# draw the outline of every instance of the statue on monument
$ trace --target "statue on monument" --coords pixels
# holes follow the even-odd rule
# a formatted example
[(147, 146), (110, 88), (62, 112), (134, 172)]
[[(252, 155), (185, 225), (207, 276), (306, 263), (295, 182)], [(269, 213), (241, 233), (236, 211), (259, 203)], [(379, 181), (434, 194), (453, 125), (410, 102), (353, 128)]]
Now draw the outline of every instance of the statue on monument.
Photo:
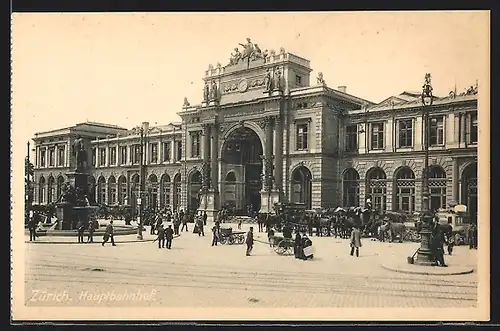
[(187, 97), (184, 97), (184, 101), (183, 106), (185, 107), (189, 107), (190, 105), (189, 101), (188, 101)]
[(209, 100), (209, 93), (210, 89), (208, 81), (206, 81), (204, 87), (204, 91), (203, 100), (206, 102), (210, 101)]
[(209, 162), (203, 162), (202, 167), (202, 187), (208, 189), (208, 188), (210, 184), (210, 166)]
[(273, 89), (276, 90), (281, 91), (281, 71), (278, 69), (280, 68), (275, 68), (274, 75), (274, 80)]
[(76, 159), (76, 172), (82, 172), (86, 169), (87, 165), (87, 154), (84, 148), (84, 145), (83, 140), (80, 135), (78, 135), (73, 144), (73, 149)]
[(254, 60), (255, 60), (263, 58), (263, 55), (261, 50), (258, 45), (259, 44), (254, 44), (253, 59)]
[(241, 58), (241, 54), (238, 48), (234, 48), (235, 53), (231, 53), (230, 61), (229, 65), (234, 65), (238, 64), (238, 63)]
[(240, 43), (239, 45), (243, 46), (244, 50), (242, 55), (241, 58), (244, 59), (246, 58), (249, 59), (254, 51), (254, 44), (252, 43), (250, 38), (246, 38), (247, 41), (246, 44), (242, 44)]
[(267, 91), (271, 91), (272, 86), (271, 74), (269, 69), (270, 68), (266, 69), (266, 74), (264, 78), (264, 83), (266, 92)]
[(319, 72), (317, 78), (317, 84), (320, 85), (325, 85), (326, 83), (323, 77), (323, 73), (321, 72)]
[(269, 51), (266, 49), (262, 54), (263, 60), (264, 58), (264, 63), (267, 63), (268, 61), (269, 55)]
[(218, 98), (218, 93), (217, 89), (218, 89), (216, 81), (213, 81), (211, 86), (210, 95), (210, 100), (217, 100)]

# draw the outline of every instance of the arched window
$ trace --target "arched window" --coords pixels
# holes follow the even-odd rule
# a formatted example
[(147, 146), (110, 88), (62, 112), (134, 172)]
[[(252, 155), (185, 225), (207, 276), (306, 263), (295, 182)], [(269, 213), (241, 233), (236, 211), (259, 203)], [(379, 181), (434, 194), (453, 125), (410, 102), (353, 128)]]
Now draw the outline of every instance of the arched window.
[(343, 179), (343, 207), (360, 206), (359, 193), (359, 188), (360, 186), (359, 181), (360, 177), (358, 172), (354, 168), (349, 168), (344, 172)]
[(174, 211), (178, 211), (181, 201), (181, 176), (179, 173), (174, 176), (173, 184), (174, 182), (174, 192), (173, 209)]
[(292, 202), (304, 203), (307, 209), (311, 209), (312, 203), (312, 175), (309, 169), (304, 166), (300, 166), (293, 171), (292, 176)]
[(104, 177), (102, 176), (100, 176), (98, 180), (97, 187), (98, 185), (98, 198), (97, 200), (98, 204), (105, 204), (106, 202), (106, 181)]
[(120, 176), (118, 180), (118, 200), (119, 204), (125, 204), (125, 202), (127, 194), (127, 181), (125, 176)]
[(190, 175), (189, 180), (189, 198), (188, 203), (189, 201), (188, 209), (191, 210), (197, 210), (199, 206), (200, 202), (200, 198), (199, 196), (202, 183), (202, 176), (200, 171), (196, 170)]
[(477, 168), (477, 162), (475, 162), (470, 164), (463, 170), (461, 178), (462, 196), (461, 203), (467, 206), (467, 208), (469, 215), (473, 221), (477, 221), (477, 210), (478, 206), (477, 191), (478, 187)]
[(411, 215), (415, 210), (415, 176), (413, 171), (408, 167), (401, 167), (396, 173), (395, 180), (396, 178), (396, 189), (395, 210), (401, 212), (405, 212)]
[(50, 203), (55, 202), (55, 196), (56, 192), (55, 181), (54, 177), (50, 176), (48, 179), (48, 195), (47, 202)]
[(108, 180), (108, 204), (111, 205), (115, 205), (117, 202), (117, 188), (116, 181), (114, 176), (111, 176)]
[(387, 180), (385, 172), (381, 168), (377, 167), (375, 168), (371, 168), (367, 173), (367, 193), (371, 196), (372, 200), (372, 204), (374, 209), (386, 210), (386, 198), (387, 190), (386, 188), (387, 184)]
[(430, 196), (430, 206), (431, 210), (435, 210), (441, 208), (446, 208), (446, 192), (447, 182), (446, 173), (444, 169), (440, 166), (431, 166), (429, 169), (429, 179), (428, 177)]
[(63, 176), (59, 176), (57, 180), (56, 191), (56, 200), (60, 197), (63, 192), (62, 192), (65, 180)]
[(39, 180), (39, 188), (38, 195), (39, 195), (38, 199), (40, 204), (46, 203), (45, 202), (46, 182), (44, 177), (42, 175)]
[(170, 206), (171, 202), (171, 197), (170, 199), (171, 191), (171, 182), (170, 178), (168, 174), (163, 174), (161, 178), (161, 182), (160, 184), (161, 188), (161, 192), (160, 207), (163, 208)]
[(153, 174), (151, 174), (148, 179), (148, 206), (153, 209), (157, 209), (158, 189), (158, 183), (157, 176)]

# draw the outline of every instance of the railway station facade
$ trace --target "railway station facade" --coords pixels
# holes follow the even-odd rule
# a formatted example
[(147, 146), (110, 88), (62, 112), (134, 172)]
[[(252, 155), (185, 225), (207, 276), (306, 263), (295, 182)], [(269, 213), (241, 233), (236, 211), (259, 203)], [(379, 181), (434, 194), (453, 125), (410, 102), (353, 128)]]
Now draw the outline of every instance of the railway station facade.
[[(371, 196), (374, 205), (384, 210), (413, 212), (421, 210), (422, 178), (424, 155), (422, 105), (419, 92), (403, 92), (376, 104), (347, 93), (346, 87), (329, 88), (321, 73), (312, 79), (310, 62), (281, 48), (280, 52), (250, 53), (232, 57), (228, 66), (210, 65), (204, 76), (205, 85), (200, 96), (201, 102), (191, 106), (187, 99), (178, 113), (180, 122), (151, 127), (147, 121), (131, 129), (106, 124), (87, 122), (70, 127), (35, 134), (35, 195), (34, 202), (40, 204), (54, 202), (60, 194), (68, 172), (74, 170), (75, 162), (72, 143), (79, 134), (83, 139), (88, 156), (91, 190), (89, 200), (108, 205), (129, 204), (140, 196), (140, 168), (144, 164), (146, 185), (142, 196), (150, 207), (207, 210), (211, 216), (222, 204), (233, 204), (237, 210), (244, 210), (251, 204), (254, 210), (266, 211), (277, 201), (302, 202), (309, 208), (320, 208), (363, 205), (367, 195)], [(477, 211), (477, 148), (478, 138), (477, 85), (460, 94), (453, 91), (446, 97), (435, 97), (430, 113), (430, 158), (429, 181), (432, 207), (439, 208), (454, 203), (466, 204), (473, 217)], [(141, 144), (144, 151), (141, 163)]]

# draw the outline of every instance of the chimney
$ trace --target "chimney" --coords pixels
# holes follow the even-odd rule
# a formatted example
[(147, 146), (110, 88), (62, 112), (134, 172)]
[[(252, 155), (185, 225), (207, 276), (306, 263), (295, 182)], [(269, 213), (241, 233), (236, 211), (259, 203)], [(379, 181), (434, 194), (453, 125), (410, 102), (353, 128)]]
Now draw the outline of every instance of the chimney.
[(346, 88), (348, 87), (344, 86), (338, 86), (338, 90), (341, 92), (346, 93)]
[(149, 130), (149, 122), (142, 122), (142, 127), (145, 133), (146, 132)]

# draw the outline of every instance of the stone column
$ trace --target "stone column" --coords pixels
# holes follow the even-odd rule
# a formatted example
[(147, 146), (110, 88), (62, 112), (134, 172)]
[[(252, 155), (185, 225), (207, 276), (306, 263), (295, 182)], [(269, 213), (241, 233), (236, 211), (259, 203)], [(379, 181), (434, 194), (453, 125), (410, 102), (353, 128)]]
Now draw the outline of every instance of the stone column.
[(461, 113), (460, 116), (460, 121), (461, 119), (460, 126), (460, 143), (459, 147), (465, 147), (466, 141), (466, 115), (465, 113)]
[(275, 188), (280, 192), (283, 190), (282, 185), (283, 161), (283, 136), (282, 121), (280, 117), (281, 116), (277, 116), (275, 120), (276, 145), (275, 167), (274, 171), (275, 181)]
[(452, 200), (456, 203), (460, 203), (459, 198), (459, 171), (458, 160), (457, 158), (453, 158), (452, 165)]
[(214, 124), (211, 129), (211, 165), (211, 183), (210, 187), (216, 192), (218, 192), (219, 175), (218, 162), (218, 131), (217, 124)]
[[(65, 166), (67, 167), (71, 167), (71, 157), (72, 151), (71, 144), (71, 140), (69, 137), (68, 140), (66, 150), (66, 159)], [(91, 163), (91, 155), (89, 155), (88, 158), (88, 162)]]
[(203, 124), (202, 127), (203, 131), (202, 136), (202, 151), (203, 155), (202, 178), (203, 178), (202, 183), (202, 189), (207, 190), (210, 186), (209, 180), (210, 176), (210, 163), (209, 159), (210, 155), (209, 156), (210, 140), (210, 128), (209, 124)]
[(265, 140), (264, 163), (264, 190), (268, 190), (272, 189), (272, 185), (269, 185), (270, 181), (269, 177), (273, 174), (272, 170), (273, 154), (273, 118), (269, 116), (265, 118), (265, 136), (266, 142)]

